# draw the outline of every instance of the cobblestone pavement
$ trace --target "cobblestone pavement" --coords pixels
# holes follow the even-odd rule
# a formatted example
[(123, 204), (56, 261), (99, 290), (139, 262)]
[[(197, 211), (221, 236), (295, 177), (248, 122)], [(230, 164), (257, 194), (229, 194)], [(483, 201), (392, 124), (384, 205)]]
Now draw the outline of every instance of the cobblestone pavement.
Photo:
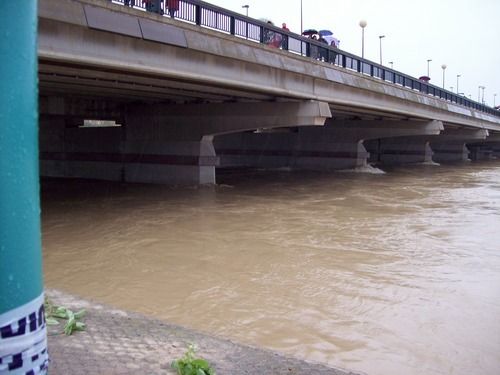
[(169, 366), (173, 360), (182, 357), (189, 343), (195, 343), (198, 349), (196, 354), (208, 360), (215, 369), (218, 375), (327, 375), (358, 375), (351, 372), (332, 368), (323, 365), (290, 358), (274, 352), (234, 343), (228, 340), (211, 336), (143, 316), (139, 314), (127, 312), (91, 302), (54, 290), (45, 291), (53, 303), (76, 310), (84, 308), (87, 312), (83, 320), (87, 326), (86, 331), (74, 333), (71, 337), (60, 334), (61, 326), (49, 326), (48, 331), (48, 346), (51, 360), (49, 370), (50, 375), (175, 375), (174, 371)]

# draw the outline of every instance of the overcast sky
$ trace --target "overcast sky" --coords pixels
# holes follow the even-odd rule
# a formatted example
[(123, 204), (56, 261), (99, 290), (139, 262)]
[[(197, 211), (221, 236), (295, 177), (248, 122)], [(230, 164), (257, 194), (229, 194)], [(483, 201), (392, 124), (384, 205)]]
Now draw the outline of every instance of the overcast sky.
[[(500, 104), (500, 0), (303, 0), (303, 28), (330, 29), (341, 42), (340, 48), (361, 56), (361, 29), (358, 22), (362, 19), (368, 21), (365, 30), (365, 57), (379, 63), (379, 35), (386, 35), (382, 40), (382, 57), (384, 65), (390, 66), (389, 61), (393, 62), (395, 69), (415, 77), (427, 75), (427, 60), (431, 58), (430, 67), (431, 83), (442, 87), (442, 64), (446, 64), (445, 79), (445, 87), (456, 92), (457, 74), (462, 75), (459, 79), (459, 91), (475, 100), (478, 100), (478, 86), (485, 86), (484, 99), (487, 104), (493, 105), (493, 94), (497, 92), (496, 105)], [(249, 4), (249, 17), (270, 19), (279, 27), (284, 21), (293, 32), (300, 33), (300, 0), (205, 0), (210, 3), (244, 14), (245, 10), (242, 5)]]

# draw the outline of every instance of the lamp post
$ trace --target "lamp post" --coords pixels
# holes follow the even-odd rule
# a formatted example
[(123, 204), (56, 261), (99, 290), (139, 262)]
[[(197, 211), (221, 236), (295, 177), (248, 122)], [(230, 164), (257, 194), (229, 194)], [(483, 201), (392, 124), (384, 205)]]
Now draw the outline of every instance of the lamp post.
[(462, 76), (459, 74), (457, 74), (457, 82), (456, 86), (457, 94), (459, 94), (459, 78)]
[(442, 64), (441, 67), (443, 71), (443, 75), (442, 84), (443, 90), (445, 87), (445, 71), (447, 67), (447, 65), (446, 64)]
[(380, 65), (382, 65), (382, 39), (385, 38), (385, 35), (380, 35), (379, 38), (379, 42), (380, 58)]
[(497, 94), (495, 93), (494, 92), (493, 97), (494, 98), (493, 107), (497, 106), (496, 105), (496, 98)]
[(246, 9), (246, 15), (248, 18), (249, 5), (247, 4), (246, 4), (241, 7)]
[(427, 77), (430, 77), (430, 65), (429, 63), (433, 60), (431, 59), (427, 59)]
[(480, 95), (481, 87), (483, 86), (479, 85), (478, 88), (478, 97), (477, 101), (480, 102)]
[(302, 33), (304, 31), (303, 26), (303, 4), (302, 0), (300, 2), (300, 18), (301, 28), (300, 33)]
[(367, 25), (367, 21), (365, 20), (361, 20), (360, 22), (359, 20), (359, 25), (362, 29), (362, 59), (364, 59), (364, 30)]
[(389, 64), (391, 65), (391, 69), (393, 69), (393, 61), (390, 61)]
[(481, 86), (482, 92), (482, 99), (481, 101), (483, 105), (485, 104), (484, 97), (484, 91), (486, 87), (485, 86)]

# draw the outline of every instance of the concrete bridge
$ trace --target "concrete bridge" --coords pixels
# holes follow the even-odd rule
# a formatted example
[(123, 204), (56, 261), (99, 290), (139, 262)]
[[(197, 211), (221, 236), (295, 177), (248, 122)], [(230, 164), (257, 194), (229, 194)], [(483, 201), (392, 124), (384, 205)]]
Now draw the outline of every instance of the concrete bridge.
[[(235, 13), (195, 0), (180, 1), (180, 7), (173, 18), (106, 0), (39, 0), (39, 60), (41, 173), (46, 176), (77, 177), (152, 183), (187, 184), (215, 183), (215, 170), (220, 167), (285, 167), (329, 170), (361, 167), (370, 164), (464, 161), (500, 155), (500, 112), (390, 69)], [(265, 39), (269, 35), (280, 36), (280, 45), (269, 44)]]

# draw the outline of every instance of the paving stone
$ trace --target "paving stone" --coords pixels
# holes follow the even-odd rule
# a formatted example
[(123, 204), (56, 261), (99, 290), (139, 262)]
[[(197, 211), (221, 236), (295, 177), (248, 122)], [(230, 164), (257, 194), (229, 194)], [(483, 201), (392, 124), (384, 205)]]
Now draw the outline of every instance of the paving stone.
[(127, 312), (89, 301), (55, 290), (47, 290), (47, 294), (53, 303), (77, 310), (85, 308), (87, 312), (83, 320), (86, 324), (86, 330), (69, 336), (60, 333), (62, 326), (48, 326), (48, 344), (50, 359), (49, 375), (135, 375), (139, 374), (150, 375), (176, 375), (169, 365), (172, 361), (181, 357), (190, 343), (196, 343), (198, 355), (208, 360), (215, 369), (218, 375), (359, 375), (351, 372), (293, 358), (288, 357), (271, 351), (238, 344), (228, 340), (203, 334), (192, 330), (163, 322), (135, 313)]

